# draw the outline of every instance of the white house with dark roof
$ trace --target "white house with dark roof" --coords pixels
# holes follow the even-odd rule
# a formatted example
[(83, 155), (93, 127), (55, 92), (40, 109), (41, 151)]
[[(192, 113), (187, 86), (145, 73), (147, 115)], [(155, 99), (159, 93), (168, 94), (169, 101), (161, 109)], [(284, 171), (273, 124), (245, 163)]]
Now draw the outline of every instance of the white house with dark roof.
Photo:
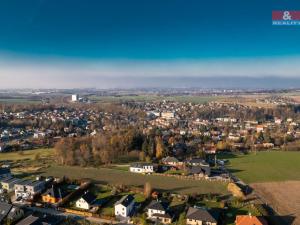
[(183, 166), (183, 162), (179, 161), (177, 158), (169, 156), (168, 156), (164, 158), (163, 157), (162, 162), (163, 164), (168, 165), (175, 167), (180, 168)]
[(134, 207), (135, 203), (134, 198), (132, 195), (125, 195), (127, 196), (123, 196), (120, 200), (116, 202), (114, 207), (115, 209), (115, 215), (116, 217), (120, 217), (124, 218), (131, 217), (134, 212)]
[(81, 198), (76, 201), (76, 207), (82, 209), (88, 210), (92, 208), (93, 204), (96, 200), (96, 196), (95, 196), (91, 193), (90, 192), (86, 192), (82, 197), (81, 195)]
[(152, 173), (154, 172), (154, 168), (153, 164), (149, 163), (135, 163), (131, 165), (129, 169), (131, 173), (132, 172), (137, 173), (142, 173), (147, 174)]
[(170, 224), (172, 221), (172, 217), (169, 211), (168, 203), (164, 202), (157, 201), (153, 200), (147, 207), (147, 213), (148, 219), (152, 220), (153, 221), (165, 224)]

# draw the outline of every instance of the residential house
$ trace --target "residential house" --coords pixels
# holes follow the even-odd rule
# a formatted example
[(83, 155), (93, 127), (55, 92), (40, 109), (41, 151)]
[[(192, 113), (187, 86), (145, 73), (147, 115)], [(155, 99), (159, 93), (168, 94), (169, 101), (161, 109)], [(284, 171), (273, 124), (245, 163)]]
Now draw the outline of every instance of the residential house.
[(264, 131), (264, 126), (262, 125), (257, 125), (256, 128), (256, 132), (259, 133)]
[(263, 147), (266, 148), (274, 148), (274, 144), (272, 143), (263, 143)]
[(189, 225), (217, 225), (217, 219), (208, 211), (204, 209), (190, 207), (188, 210), (186, 217), (186, 224)]
[(0, 202), (0, 224), (4, 224), (5, 219), (11, 223), (12, 223), (18, 220), (23, 217), (24, 213), (19, 207), (14, 206), (11, 204), (6, 203), (2, 202)]
[(23, 218), (24, 214), (24, 211), (20, 208), (16, 206), (13, 206), (7, 216), (7, 220), (11, 222), (12, 223), (14, 223), (22, 218)]
[(180, 162), (177, 158), (168, 156), (164, 158), (163, 157), (162, 162), (163, 164), (172, 166), (178, 168), (182, 168), (183, 166), (183, 162)]
[(54, 204), (59, 202), (63, 200), (63, 198), (68, 194), (59, 187), (55, 185), (54, 184), (51, 188), (47, 189), (47, 191), (41, 195), (42, 197), (42, 201), (46, 203), (49, 203)]
[(40, 215), (33, 214), (35, 215), (30, 215), (18, 222), (16, 225), (52, 225), (56, 225), (60, 224), (63, 220), (63, 218), (58, 216), (50, 215), (46, 214)]
[(239, 215), (235, 217), (237, 218), (236, 219), (235, 224), (238, 225), (266, 225), (268, 224), (266, 220), (262, 217), (258, 217), (249, 215)]
[(43, 138), (47, 135), (46, 134), (45, 132), (37, 131), (39, 132), (35, 132), (33, 135), (33, 138), (38, 139), (39, 138)]
[(20, 197), (24, 198), (22, 197), (28, 197), (26, 191), (26, 184), (33, 182), (29, 180), (21, 180), (21, 181), (15, 184), (14, 186), (15, 194), (16, 198)]
[(210, 176), (211, 174), (211, 169), (208, 163), (204, 162), (206, 161), (200, 158), (194, 158), (192, 159), (187, 161), (187, 165), (189, 165), (188, 171), (189, 173), (190, 174), (198, 176)]
[(0, 203), (0, 224), (4, 224), (4, 221), (6, 217), (10, 211), (12, 207), (12, 205), (7, 203), (1, 202)]
[(166, 224), (170, 224), (172, 221), (172, 217), (169, 212), (168, 204), (166, 202), (162, 202), (153, 200), (148, 206), (147, 209), (147, 215), (150, 220), (161, 223)]
[(125, 195), (127, 196), (123, 196), (120, 200), (116, 202), (114, 207), (115, 209), (115, 216), (117, 217), (126, 218), (132, 216), (134, 212), (134, 208), (135, 204), (134, 197), (131, 195)]
[(188, 173), (191, 175), (202, 177), (206, 176), (210, 176), (211, 174), (211, 168), (208, 166), (193, 166), (188, 168)]
[(1, 187), (2, 189), (8, 191), (6, 192), (10, 192), (14, 190), (14, 185), (22, 180), (18, 179), (19, 178), (7, 178), (2, 180), (1, 181)]
[(82, 197), (76, 201), (76, 207), (81, 209), (90, 210), (93, 206), (93, 202), (94, 204), (96, 200), (96, 196), (94, 195), (90, 192), (85, 192), (84, 195), (80, 196)]
[(16, 183), (14, 187), (15, 191), (15, 196), (17, 197), (28, 198), (32, 198), (34, 195), (42, 193), (45, 187), (45, 181), (35, 181), (27, 180), (23, 180), (20, 182)]
[(154, 168), (153, 164), (149, 163), (135, 163), (131, 165), (129, 169), (131, 173), (132, 172), (137, 173), (142, 173), (147, 174), (152, 173), (154, 172)]
[(205, 161), (204, 159), (200, 158), (193, 158), (191, 159), (186, 161), (187, 164), (191, 166), (209, 166)]

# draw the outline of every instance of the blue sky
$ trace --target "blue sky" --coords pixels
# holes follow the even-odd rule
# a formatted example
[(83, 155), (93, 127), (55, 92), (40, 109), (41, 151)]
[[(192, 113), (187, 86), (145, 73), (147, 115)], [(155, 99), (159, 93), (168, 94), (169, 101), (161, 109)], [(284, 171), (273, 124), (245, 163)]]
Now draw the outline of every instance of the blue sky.
[[(49, 87), (60, 85), (68, 87), (81, 87), (83, 76), (91, 82), (86, 82), (82, 87), (93, 86), (105, 87), (105, 83), (100, 80), (104, 77), (161, 77), (184, 76), (188, 77), (231, 76), (269, 76), (295, 77), (299, 76), (300, 41), (300, 26), (271, 26), (271, 10), (300, 10), (300, 2), (296, 0), (206, 0), (99, 0), (0, 0), (0, 9), (0, 75), (3, 80), (7, 80), (6, 84), (1, 84), (1, 88), (18, 86), (11, 80), (26, 79), (47, 79)], [(27, 87), (38, 87), (39, 83), (32, 83)], [(68, 83), (69, 78), (73, 76), (73, 83)], [(109, 86), (114, 86), (112, 81)]]

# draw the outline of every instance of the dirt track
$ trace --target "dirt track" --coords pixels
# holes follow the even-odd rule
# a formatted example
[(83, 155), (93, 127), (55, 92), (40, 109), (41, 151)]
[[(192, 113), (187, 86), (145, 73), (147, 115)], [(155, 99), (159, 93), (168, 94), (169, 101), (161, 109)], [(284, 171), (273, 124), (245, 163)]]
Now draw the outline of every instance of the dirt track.
[(280, 216), (285, 216), (287, 221), (289, 221), (289, 224), (300, 225), (300, 181), (287, 181), (283, 182), (278, 182), (256, 183), (251, 185), (255, 190), (267, 203), (271, 205), (274, 210), (280, 214)]

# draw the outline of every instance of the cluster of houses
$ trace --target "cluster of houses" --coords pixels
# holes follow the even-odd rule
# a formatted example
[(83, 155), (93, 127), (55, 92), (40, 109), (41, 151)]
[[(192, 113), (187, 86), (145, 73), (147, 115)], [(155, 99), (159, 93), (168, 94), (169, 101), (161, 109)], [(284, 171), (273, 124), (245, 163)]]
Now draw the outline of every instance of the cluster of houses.
[[(51, 138), (63, 136), (69, 136), (84, 135), (92, 133), (93, 131), (90, 126), (99, 116), (95, 111), (89, 110), (85, 111), (65, 108), (59, 108), (55, 109), (40, 109), (30, 110), (19, 112), (1, 112), (0, 117), (2, 121), (7, 123), (7, 125), (0, 128), (0, 140), (3, 142), (8, 142), (13, 140), (26, 139), (35, 138), (33, 139), (46, 138)], [(20, 125), (21, 128), (17, 128), (9, 124), (15, 122), (13, 121), (17, 121)]]
[[(234, 150), (247, 150), (249, 147), (246, 142), (250, 135), (268, 134), (278, 132), (282, 136), (286, 135), (296, 140), (300, 138), (299, 120), (288, 117), (280, 116), (274, 117), (270, 115), (265, 115), (265, 119), (261, 120), (257, 119), (253, 119), (253, 114), (255, 114), (255, 110), (249, 106), (226, 103), (222, 103), (212, 102), (206, 105), (200, 104), (183, 103), (175, 102), (165, 102), (155, 103), (146, 103), (141, 106), (147, 111), (147, 125), (144, 130), (145, 133), (151, 132), (152, 127), (158, 127), (162, 130), (163, 138), (167, 141), (169, 136), (184, 137), (189, 137), (190, 143), (194, 142), (196, 144), (198, 139), (205, 140), (206, 143), (215, 143), (222, 141), (227, 143), (227, 148)], [(263, 140), (259, 139), (255, 139), (252, 143), (256, 148), (263, 149), (271, 149), (275, 147), (279, 147), (283, 144), (275, 141), (274, 138), (267, 138)], [(245, 112), (253, 111), (252, 116), (239, 118), (236, 112)], [(214, 112), (215, 116), (209, 113), (210, 110)]]
[[(248, 135), (255, 133), (265, 133), (276, 129), (278, 132), (296, 139), (300, 139), (300, 131), (299, 122), (296, 118), (271, 117), (262, 122), (262, 121), (246, 118), (237, 118), (236, 111), (247, 112), (252, 110), (248, 106), (226, 103), (222, 103), (212, 102), (208, 104), (198, 104), (164, 101), (159, 102), (133, 102), (119, 105), (125, 109), (137, 108), (146, 112), (146, 116), (140, 116), (128, 115), (124, 113), (112, 112), (108, 112), (92, 108), (85, 110), (77, 109), (72, 107), (40, 108), (29, 110), (25, 110), (18, 112), (0, 112), (0, 117), (5, 126), (0, 127), (0, 151), (10, 151), (11, 140), (25, 140), (33, 144), (40, 139), (49, 139), (54, 141), (62, 137), (73, 137), (89, 135), (93, 136), (102, 131), (108, 131), (114, 129), (115, 121), (120, 121), (124, 124), (129, 125), (143, 127), (144, 134), (148, 134), (154, 128), (159, 127), (162, 132), (163, 139), (176, 135), (182, 141), (189, 136), (189, 144), (198, 143), (199, 139), (206, 142), (215, 143), (222, 141), (229, 143), (232, 149), (242, 149), (249, 148), (245, 142)], [(259, 148), (268, 148), (279, 147), (281, 143), (277, 143), (273, 140), (255, 140), (254, 144)], [(22, 149), (28, 148), (28, 144), (20, 142), (18, 146)], [(218, 112), (213, 115), (207, 113), (212, 110)], [(74, 95), (74, 101), (78, 101), (78, 96)], [(16, 122), (21, 126), (13, 126)], [(227, 113), (219, 113), (223, 111)]]
[(64, 220), (64, 218), (59, 216), (53, 216), (53, 215), (34, 212), (25, 212), (25, 210), (18, 206), (15, 206), (9, 203), (1, 202), (0, 203), (0, 224), (5, 224), (26, 225), (39, 225), (37, 224), (46, 225), (57, 225), (61, 224)]
[[(159, 224), (171, 224), (174, 220), (175, 215), (170, 208), (168, 202), (161, 201), (157, 200), (152, 200), (149, 204), (145, 209), (148, 221), (149, 220)], [(211, 214), (208, 210), (200, 208), (194, 208), (190, 207), (187, 212), (186, 219), (186, 224), (190, 225), (203, 224), (208, 224), (217, 225), (218, 221), (218, 216)], [(134, 197), (131, 195), (126, 195), (115, 204), (115, 214), (118, 219), (122, 221), (130, 221), (130, 217), (135, 214), (135, 206)]]
[(162, 171), (173, 170), (186, 170), (187, 174), (190, 175), (196, 176), (207, 177), (211, 176), (211, 168), (209, 164), (204, 160), (201, 158), (192, 158), (183, 162), (174, 157), (169, 156), (162, 159), (162, 161), (163, 165), (155, 165), (152, 163), (144, 163), (140, 162), (138, 163), (134, 163), (130, 166), (129, 171), (134, 173), (149, 174), (153, 173), (158, 170), (158, 167), (162, 167)]
[[(13, 204), (8, 201), (0, 201), (0, 224), (4, 221), (9, 221), (13, 224), (21, 225), (34, 224), (55, 225), (61, 222), (61, 218), (56, 219), (47, 214), (38, 215), (30, 213), (25, 213), (24, 209), (20, 206), (30, 203), (30, 205), (41, 202), (45, 207), (50, 206), (57, 209), (61, 203), (65, 201), (72, 196), (75, 201), (74, 208), (78, 210), (89, 212), (96, 212), (105, 203), (103, 199), (99, 199), (89, 190), (89, 186), (86, 182), (80, 185), (68, 182), (63, 179), (55, 179), (52, 177), (43, 178), (39, 177), (35, 180), (26, 180), (13, 177), (9, 168), (0, 168), (0, 195), (4, 193), (14, 193)], [(151, 221), (155, 224), (170, 224), (176, 220), (178, 216), (172, 209), (168, 201), (155, 198), (155, 200), (150, 201), (144, 210), (147, 216), (147, 220)], [(184, 211), (186, 215), (185, 218), (186, 225), (197, 225), (206, 224), (213, 225), (222, 224), (222, 219), (218, 211), (194, 206), (196, 207), (187, 207)], [(121, 222), (121, 224), (128, 223), (132, 223), (132, 218), (141, 210), (140, 203), (136, 202), (132, 193), (121, 197), (114, 204), (114, 213), (116, 220)], [(243, 216), (241, 215), (236, 218), (236, 225), (242, 225), (246, 224), (267, 225), (266, 221), (262, 218), (253, 216)], [(210, 170), (209, 165), (204, 161), (198, 158), (193, 158), (188, 161), (188, 165), (194, 170), (201, 169), (201, 173), (209, 174)], [(154, 172), (154, 166), (149, 163), (136, 163), (131, 168), (131, 172), (144, 173), (150, 173)], [(186, 164), (173, 157), (166, 157), (163, 161), (165, 165), (169, 165), (181, 168)]]
[[(201, 207), (188, 207), (186, 211), (185, 222), (188, 225), (215, 225), (222, 224), (222, 220), (219, 212), (215, 210), (206, 209)], [(169, 206), (168, 202), (156, 200), (152, 200), (149, 204), (145, 209), (145, 212), (147, 216), (147, 219), (151, 221), (155, 224), (170, 224), (174, 221), (175, 215)], [(130, 219), (135, 212), (135, 206), (134, 197), (131, 195), (126, 195), (119, 200), (115, 205), (115, 216), (121, 221), (129, 223)], [(237, 215), (235, 223), (237, 225), (268, 225), (267, 221), (262, 217), (253, 216), (249, 215)]]

